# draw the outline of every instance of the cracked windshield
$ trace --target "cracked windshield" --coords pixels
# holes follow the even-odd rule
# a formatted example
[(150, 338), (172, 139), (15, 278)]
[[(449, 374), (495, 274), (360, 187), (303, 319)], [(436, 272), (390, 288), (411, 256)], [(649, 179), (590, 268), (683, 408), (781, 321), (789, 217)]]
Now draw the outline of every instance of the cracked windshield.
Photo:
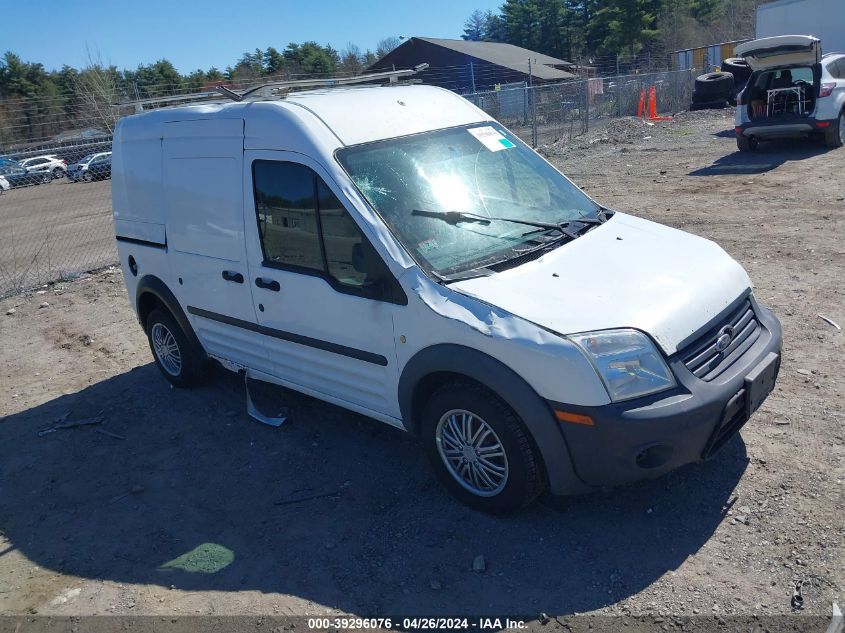
[(446, 130), (348, 148), (338, 152), (338, 158), (362, 193), (416, 260), (437, 274), (446, 275), (506, 261), (542, 244), (549, 232), (561, 233), (557, 228), (527, 225), (521, 222), (557, 224), (582, 218), (595, 220), (599, 207), (562, 175), (498, 125), (483, 125)]

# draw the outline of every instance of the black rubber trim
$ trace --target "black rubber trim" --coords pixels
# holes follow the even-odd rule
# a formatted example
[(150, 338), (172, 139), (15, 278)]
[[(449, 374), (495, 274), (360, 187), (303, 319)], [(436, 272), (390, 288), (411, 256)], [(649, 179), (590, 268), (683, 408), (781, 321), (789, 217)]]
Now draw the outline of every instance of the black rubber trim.
[[(162, 280), (152, 275), (145, 275), (139, 279), (136, 291), (135, 306), (138, 311), (144, 294), (149, 294), (157, 298), (171, 314), (182, 329), (191, 344), (196, 349), (198, 354), (205, 356), (205, 351), (195, 334), (179, 302), (172, 292)], [(145, 332), (147, 324), (140, 320), (139, 312), (139, 321)]]
[(127, 243), (156, 248), (162, 249), (166, 249), (167, 247), (166, 243), (162, 243), (150, 241), (127, 237), (117, 235), (116, 238), (117, 241)]
[(388, 359), (381, 355), (334, 343), (260, 325), (247, 321), (195, 307), (188, 306), (188, 312), (193, 315), (260, 333), (260, 334), (333, 353), (382, 366), (388, 366)]

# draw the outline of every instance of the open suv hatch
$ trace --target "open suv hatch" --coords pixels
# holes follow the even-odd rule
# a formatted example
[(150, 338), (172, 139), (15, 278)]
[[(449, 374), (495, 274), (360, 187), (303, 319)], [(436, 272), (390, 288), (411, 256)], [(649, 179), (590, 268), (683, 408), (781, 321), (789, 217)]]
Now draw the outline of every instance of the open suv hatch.
[(841, 147), (845, 141), (845, 54), (822, 55), (821, 42), (815, 37), (803, 35), (785, 35), (751, 41), (736, 47), (736, 54), (746, 59), (753, 72), (744, 90), (737, 98), (736, 129), (737, 144), (740, 151), (750, 151), (756, 148), (758, 141), (775, 138), (821, 136), (829, 147)]

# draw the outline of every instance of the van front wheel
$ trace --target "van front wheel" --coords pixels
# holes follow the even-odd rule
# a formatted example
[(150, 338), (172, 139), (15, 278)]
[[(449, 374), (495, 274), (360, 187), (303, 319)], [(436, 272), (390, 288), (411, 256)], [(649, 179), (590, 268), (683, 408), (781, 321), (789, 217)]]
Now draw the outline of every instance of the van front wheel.
[(512, 409), (493, 393), (477, 383), (458, 381), (448, 383), (436, 390), (425, 406), (422, 417), (422, 436), (427, 454), (439, 478), (448, 490), (463, 503), (481, 511), (499, 514), (512, 513), (526, 506), (542, 492), (545, 486), (545, 479), (540, 459), (529, 433)]
[(150, 346), (156, 365), (168, 381), (176, 387), (188, 387), (197, 383), (203, 375), (204, 362), (192, 348), (182, 330), (171, 315), (167, 312), (160, 310), (153, 310), (147, 318), (146, 329)]

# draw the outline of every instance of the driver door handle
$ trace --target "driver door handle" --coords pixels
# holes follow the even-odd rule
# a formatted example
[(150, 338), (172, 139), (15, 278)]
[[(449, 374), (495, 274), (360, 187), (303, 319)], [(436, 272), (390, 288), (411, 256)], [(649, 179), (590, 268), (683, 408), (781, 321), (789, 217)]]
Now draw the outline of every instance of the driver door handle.
[(235, 271), (225, 270), (222, 273), (222, 278), (225, 280), (241, 284), (245, 281), (243, 275)]
[(255, 279), (255, 284), (257, 287), (269, 290), (276, 292), (280, 291), (280, 285), (278, 281), (262, 278), (260, 277)]

